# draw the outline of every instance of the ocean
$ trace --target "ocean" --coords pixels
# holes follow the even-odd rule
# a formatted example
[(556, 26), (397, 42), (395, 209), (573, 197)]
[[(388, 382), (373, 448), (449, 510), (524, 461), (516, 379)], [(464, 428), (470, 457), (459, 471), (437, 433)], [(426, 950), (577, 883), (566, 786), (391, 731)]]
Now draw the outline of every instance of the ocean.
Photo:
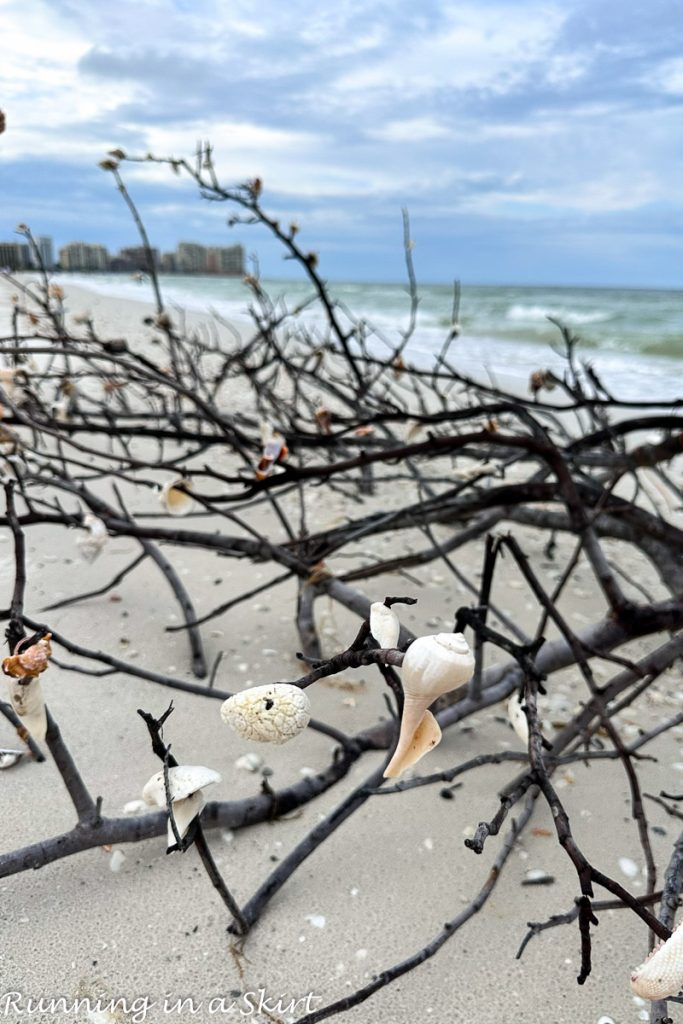
[[(561, 321), (580, 338), (576, 357), (591, 363), (613, 395), (624, 400), (648, 399), (666, 402), (683, 396), (683, 291), (623, 288), (462, 285), (458, 320), (462, 331), (450, 348), (450, 361), (463, 373), (495, 382), (497, 372), (524, 382), (535, 369), (550, 368), (561, 374), (563, 365), (560, 331), (547, 317)], [(408, 320), (409, 298), (404, 284), (332, 282), (328, 289), (340, 305), (376, 328), (369, 341), (370, 350), (385, 355), (399, 340)], [(249, 323), (250, 292), (240, 279), (197, 275), (160, 275), (160, 281), (167, 304), (194, 310), (212, 309), (235, 322)], [(421, 285), (417, 326), (406, 354), (420, 365), (429, 364), (450, 331), (454, 289), (445, 285)], [(122, 274), (56, 274), (56, 278), (102, 293), (141, 300), (151, 299), (150, 285)], [(298, 281), (262, 281), (270, 296), (293, 308), (310, 298), (313, 290)], [(324, 323), (315, 303), (305, 307), (301, 318), (313, 328)]]

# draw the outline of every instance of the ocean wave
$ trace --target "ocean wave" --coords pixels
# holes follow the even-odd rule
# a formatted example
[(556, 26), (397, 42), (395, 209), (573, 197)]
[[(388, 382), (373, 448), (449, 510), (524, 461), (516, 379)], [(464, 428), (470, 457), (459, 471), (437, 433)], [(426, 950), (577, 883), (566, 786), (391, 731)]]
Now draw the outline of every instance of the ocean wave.
[(507, 320), (522, 322), (544, 322), (550, 316), (566, 324), (577, 325), (606, 322), (614, 318), (613, 312), (599, 310), (580, 312), (564, 308), (518, 303), (509, 307), (505, 314)]

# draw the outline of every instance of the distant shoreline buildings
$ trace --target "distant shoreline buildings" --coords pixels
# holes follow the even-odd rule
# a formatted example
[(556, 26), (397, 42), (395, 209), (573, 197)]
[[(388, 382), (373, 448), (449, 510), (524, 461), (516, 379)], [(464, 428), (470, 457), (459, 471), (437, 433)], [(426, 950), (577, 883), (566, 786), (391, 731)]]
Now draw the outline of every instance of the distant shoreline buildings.
[[(116, 255), (110, 255), (105, 246), (84, 242), (71, 242), (59, 249), (58, 262), (54, 260), (53, 240), (47, 236), (38, 236), (35, 240), (43, 266), (48, 270), (56, 269), (68, 272), (150, 273), (148, 251), (142, 246), (123, 247)], [(238, 244), (226, 247), (206, 246), (193, 242), (181, 241), (175, 251), (162, 254), (155, 248), (150, 250), (154, 271), (166, 273), (243, 276), (245, 272), (245, 258), (243, 245)], [(28, 243), (13, 241), (0, 241), (0, 269), (5, 268), (11, 271), (38, 269), (39, 262)]]

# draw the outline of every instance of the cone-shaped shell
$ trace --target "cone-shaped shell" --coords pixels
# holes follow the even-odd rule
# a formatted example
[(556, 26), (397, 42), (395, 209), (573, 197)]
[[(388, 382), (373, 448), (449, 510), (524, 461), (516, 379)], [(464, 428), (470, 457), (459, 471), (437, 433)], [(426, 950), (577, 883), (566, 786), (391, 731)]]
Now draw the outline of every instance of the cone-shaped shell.
[(441, 634), (418, 637), (409, 647), (404, 657), (402, 668), (403, 689), (406, 695), (411, 694), (430, 698), (430, 704), (438, 697), (470, 679), (474, 669), (474, 657), (464, 636), (460, 633), (441, 633)]
[(388, 607), (382, 602), (375, 602), (371, 605), (369, 622), (371, 634), (382, 649), (394, 648), (397, 646), (400, 632), (400, 622), (396, 613), (392, 608)]
[[(215, 770), (202, 766), (196, 766), (183, 765), (168, 768), (170, 798), (172, 803), (185, 799), (209, 785), (221, 781), (221, 776)], [(166, 796), (163, 769), (149, 779), (142, 791), (142, 797), (145, 802), (153, 806), (166, 807)]]
[(665, 999), (677, 995), (683, 986), (683, 930), (679, 925), (673, 932), (669, 939), (655, 948), (643, 964), (631, 974), (631, 987), (634, 993), (642, 998), (653, 1000)]
[(405, 654), (402, 667), (404, 702), (399, 738), (395, 752), (384, 773), (387, 778), (397, 777), (407, 768), (414, 764), (440, 742), (441, 732), (436, 720), (427, 710), (436, 699), (470, 679), (474, 668), (474, 658), (467, 642), (462, 634), (444, 634), (418, 637)]
[(507, 711), (509, 720), (515, 732), (521, 741), (527, 746), (529, 742), (529, 734), (528, 721), (519, 701), (518, 693), (514, 693), (510, 698), (507, 704)]
[(21, 720), (22, 724), (37, 742), (43, 742), (46, 736), (47, 728), (47, 718), (40, 681), (37, 677), (25, 675), (23, 679), (13, 679), (7, 681), (11, 704), (14, 710)]
[(404, 708), (399, 739), (395, 752), (384, 773), (384, 778), (395, 778), (399, 776), (407, 769), (415, 764), (426, 754), (436, 747), (442, 738), (442, 732), (436, 719), (430, 711), (422, 709), (421, 704), (415, 704)]
[(291, 684), (277, 683), (250, 688), (228, 698), (221, 706), (221, 717), (237, 733), (245, 739), (278, 744), (287, 742), (299, 734), (309, 724), (311, 713), (310, 702), (304, 690)]
[(167, 481), (162, 488), (159, 497), (161, 503), (169, 514), (179, 517), (187, 515), (191, 511), (193, 503), (193, 498), (186, 491), (190, 485), (188, 481), (181, 478), (173, 481)]

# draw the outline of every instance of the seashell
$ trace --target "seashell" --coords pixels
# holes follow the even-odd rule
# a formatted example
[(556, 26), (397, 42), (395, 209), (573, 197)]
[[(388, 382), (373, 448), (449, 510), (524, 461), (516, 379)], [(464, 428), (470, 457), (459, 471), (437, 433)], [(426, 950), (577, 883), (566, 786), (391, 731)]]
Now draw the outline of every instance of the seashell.
[(36, 676), (45, 671), (49, 665), (49, 658), (52, 652), (50, 642), (51, 634), (46, 634), (43, 638), (20, 653), (16, 653), (4, 659), (2, 663), (2, 669), (3, 673), (14, 678), (24, 678), (28, 676)]
[(108, 538), (107, 528), (104, 522), (97, 517), (91, 514), (86, 514), (83, 519), (83, 525), (88, 531), (85, 535), (78, 538), (77, 543), (82, 556), (87, 562), (91, 563), (97, 558)]
[(47, 731), (47, 718), (40, 681), (36, 676), (24, 676), (24, 678), (9, 680), (7, 682), (11, 704), (17, 715), (21, 718), (22, 724), (37, 742), (44, 742)]
[(0, 770), (4, 770), (14, 766), (16, 764), (23, 758), (23, 752), (14, 750), (0, 750)]
[(289, 453), (284, 437), (277, 431), (272, 430), (266, 426), (262, 429), (263, 445), (262, 455), (255, 471), (256, 478), (260, 480), (264, 479), (272, 473), (276, 463), (284, 461)]
[(235, 768), (254, 773), (260, 769), (265, 762), (262, 756), (254, 752), (249, 752), (236, 759), (234, 763)]
[(15, 394), (15, 381), (17, 370), (13, 368), (4, 367), (0, 369), (0, 385), (7, 399), (11, 402), (13, 401)]
[(529, 734), (528, 721), (520, 703), (518, 693), (513, 693), (507, 704), (507, 711), (509, 720), (515, 732), (524, 745), (528, 747), (529, 739)]
[(652, 1000), (659, 1000), (677, 995), (683, 986), (683, 930), (679, 925), (674, 930), (668, 940), (658, 945), (641, 965), (632, 973), (630, 981), (633, 992), (640, 997)]
[(287, 742), (295, 737), (307, 726), (311, 716), (310, 702), (304, 690), (291, 684), (276, 683), (251, 688), (234, 695), (226, 700), (221, 707), (221, 717), (238, 735), (250, 740), (280, 744)]
[[(185, 837), (192, 821), (201, 811), (205, 802), (202, 790), (212, 784), (221, 781), (221, 776), (215, 770), (202, 766), (177, 766), (168, 768), (169, 790), (176, 826), (181, 840)], [(149, 805), (165, 808), (167, 804), (163, 769), (149, 779), (142, 791), (142, 798)], [(169, 852), (178, 847), (169, 818), (167, 833)]]
[(470, 679), (474, 669), (474, 657), (464, 636), (460, 633), (441, 633), (417, 638), (408, 649), (404, 657), (402, 668), (402, 678), (404, 695), (404, 705), (398, 742), (392, 758), (384, 773), (385, 778), (397, 778), (406, 768), (414, 764), (440, 742), (441, 734), (438, 724), (431, 714), (427, 717), (427, 709), (437, 698)]
[(178, 478), (174, 480), (166, 482), (161, 489), (159, 496), (159, 500), (165, 509), (170, 515), (179, 517), (187, 515), (191, 511), (193, 503), (192, 496), (186, 492), (191, 488), (191, 482), (183, 478)]
[(629, 858), (621, 857), (618, 862), (620, 869), (625, 876), (632, 879), (638, 876), (640, 872), (637, 864)]
[(120, 872), (126, 859), (126, 855), (119, 849), (115, 849), (111, 855), (109, 863), (110, 870), (114, 873)]
[(369, 622), (371, 634), (382, 649), (394, 648), (397, 646), (400, 632), (400, 622), (395, 611), (382, 602), (375, 602), (371, 604)]

